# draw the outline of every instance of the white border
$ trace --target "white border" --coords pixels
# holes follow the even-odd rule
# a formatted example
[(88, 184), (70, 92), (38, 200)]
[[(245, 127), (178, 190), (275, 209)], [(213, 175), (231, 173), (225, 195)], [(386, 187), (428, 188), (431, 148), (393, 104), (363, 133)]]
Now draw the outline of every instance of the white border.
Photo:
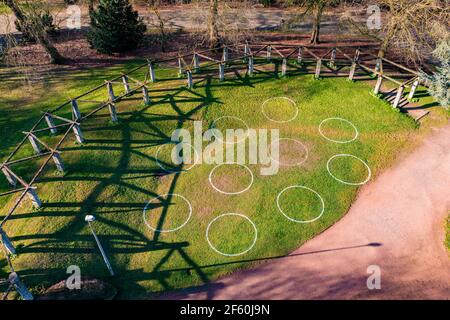
[[(215, 127), (217, 121), (218, 121), (225, 118), (234, 119), (239, 121), (243, 123), (246, 129), (246, 133), (243, 139), (238, 140), (233, 142), (224, 141), (213, 135), (217, 140), (223, 143), (230, 145), (234, 144), (239, 143), (246, 140), (249, 134), (249, 131), (250, 129), (248, 125), (245, 121), (238, 117), (234, 116), (222, 116), (216, 119), (211, 123), (212, 127), (211, 129), (216, 129), (222, 132), (224, 130), (219, 129)], [(225, 130), (225, 136), (226, 134), (226, 128)]]
[[(325, 209), (325, 205), (324, 201), (322, 197), (319, 193), (312, 189), (305, 186), (299, 185), (294, 185), (285, 188), (278, 194), (276, 200), (277, 206), (280, 212), (289, 220), (298, 223), (310, 223), (315, 221), (319, 219), (323, 214)], [(286, 191), (290, 189), (294, 189), (295, 188), (304, 189), (309, 191), (315, 194), (319, 199), (321, 201), (322, 207), (320, 214), (316, 217), (312, 219), (308, 220), (298, 220), (290, 217), (281, 209), (280, 202), (280, 196)]]
[[(246, 216), (242, 214), (236, 213), (225, 213), (218, 216), (211, 221), (208, 225), (206, 231), (206, 239), (210, 247), (216, 252), (224, 256), (239, 256), (244, 254), (251, 250), (255, 245), (258, 237), (258, 232), (255, 224), (251, 219)], [(238, 253), (231, 254), (222, 252), (213, 246), (209, 238), (209, 231), (212, 224), (216, 221), (225, 216), (238, 216), (243, 218), (250, 222), (255, 232), (255, 234), (253, 242), (250, 246), (250, 247), (243, 251)]]
[[(211, 171), (208, 178), (210, 184), (217, 192), (228, 195), (235, 195), (243, 193), (248, 190), (250, 189), (253, 184), (254, 180), (254, 176), (253, 173), (249, 167), (245, 165), (235, 162), (224, 162), (226, 163), (219, 164), (214, 167)], [(212, 179), (213, 172), (219, 167), (224, 165), (238, 165), (245, 168), (250, 174), (251, 178), (251, 180), (248, 186), (244, 189), (240, 191), (236, 192), (226, 192), (218, 188), (213, 184)]]
[[(190, 202), (183, 196), (179, 194), (173, 193), (169, 193), (164, 195), (160, 195), (151, 199), (146, 205), (144, 208), (143, 212), (143, 216), (144, 222), (147, 226), (150, 229), (156, 232), (165, 233), (177, 231), (186, 225), (190, 219), (192, 215), (192, 206)], [(146, 212), (149, 205), (153, 200), (163, 198), (161, 197), (166, 197), (169, 196), (176, 196), (181, 198), (188, 204), (189, 208), (189, 213), (188, 217), (185, 222), (181, 225), (175, 228), (171, 229), (157, 229), (151, 226), (147, 221), (146, 216)]]
[[(322, 121), (319, 125), (319, 126), (318, 130), (322, 137), (331, 142), (337, 143), (344, 144), (352, 142), (357, 139), (359, 135), (359, 131), (358, 130), (354, 124), (348, 120), (342, 118), (336, 117), (333, 117), (322, 120)], [(342, 121), (350, 125), (355, 130), (355, 134), (353, 138), (349, 140), (343, 140), (345, 141), (339, 140), (335, 140), (327, 137), (322, 131), (322, 127), (325, 122), (329, 121), (330, 120), (337, 120)]]
[[(371, 176), (371, 170), (367, 163), (365, 162), (361, 159), (356, 156), (348, 154), (337, 154), (333, 156), (328, 160), (326, 165), (328, 173), (336, 180), (344, 184), (351, 185), (362, 185), (366, 183), (370, 180)], [(366, 179), (364, 181), (357, 183), (348, 182), (340, 179), (333, 175), (330, 170), (329, 165), (332, 160), (338, 157), (351, 157), (356, 159), (363, 163), (364, 165), (368, 170), (368, 175)]]
[[(158, 166), (162, 169), (167, 172), (174, 173), (178, 173), (188, 171), (192, 169), (198, 162), (199, 160), (199, 156), (194, 146), (190, 143), (187, 143), (187, 141), (185, 144), (190, 146), (191, 148), (194, 152), (194, 163), (190, 165), (191, 166), (186, 169), (178, 170), (172, 170), (168, 169), (162, 164), (160, 162), (158, 158), (159, 153), (161, 148), (167, 145), (167, 143), (165, 144), (161, 144), (156, 151), (155, 155), (155, 159)], [(172, 145), (175, 147), (178, 143)]]
[[(299, 110), (296, 103), (291, 99), (287, 97), (283, 96), (279, 96), (281, 97), (275, 97), (265, 100), (261, 106), (261, 110), (264, 116), (269, 120), (276, 123), (286, 123), (292, 121), (298, 116), (299, 112)], [(287, 120), (276, 120), (271, 118), (265, 113), (264, 108), (266, 104), (270, 101), (271, 101), (275, 99), (283, 99), (287, 100), (293, 105), (296, 110), (295, 115), (291, 118)]]
[[(279, 138), (271, 143), (271, 149), (270, 156), (269, 156), (271, 160), (279, 164), (279, 165), (291, 167), (298, 166), (302, 165), (308, 159), (309, 155), (309, 151), (305, 144), (301, 141), (297, 139), (289, 138)], [(297, 163), (292, 164), (288, 164), (278, 161), (280, 160), (273, 159), (271, 155), (272, 151), (272, 145), (276, 142), (278, 143), (283, 140), (292, 141), (294, 141), (298, 143), (304, 148), (306, 155), (303, 160)], [(281, 154), (281, 150), (279, 150), (279, 155)]]

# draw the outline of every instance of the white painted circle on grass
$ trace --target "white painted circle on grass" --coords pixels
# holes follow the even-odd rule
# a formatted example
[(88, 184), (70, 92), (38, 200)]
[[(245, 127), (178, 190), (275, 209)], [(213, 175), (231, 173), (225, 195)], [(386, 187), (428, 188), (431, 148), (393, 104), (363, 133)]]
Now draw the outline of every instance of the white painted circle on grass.
[[(320, 133), (322, 137), (331, 142), (344, 144), (349, 143), (355, 140), (356, 140), (359, 135), (359, 133), (356, 127), (353, 123), (348, 120), (341, 118), (337, 117), (334, 117), (325, 119), (320, 123), (319, 128), (319, 133)], [(347, 123), (348, 124), (354, 129), (355, 132), (354, 137), (348, 140), (338, 140), (332, 139), (326, 136), (322, 131), (322, 127), (326, 122), (336, 120)]]
[[(276, 200), (277, 206), (280, 212), (289, 220), (298, 223), (309, 223), (313, 222), (317, 220), (323, 215), (325, 208), (325, 204), (323, 199), (319, 193), (312, 189), (305, 186), (299, 185), (295, 185), (284, 188), (279, 194), (278, 193)], [(291, 189), (304, 189), (311, 192), (317, 196), (321, 203), (322, 208), (318, 216), (312, 219), (308, 220), (301, 220), (295, 219), (291, 217), (286, 213), (282, 210), (280, 203), (280, 196), (285, 192)]]
[[(190, 219), (192, 215), (192, 207), (190, 202), (183, 196), (179, 194), (173, 193), (168, 193), (170, 194), (160, 195), (152, 199), (148, 202), (144, 208), (143, 212), (143, 216), (144, 222), (147, 226), (150, 229), (156, 232), (165, 233), (177, 231), (186, 225)], [(187, 219), (179, 226), (175, 228), (169, 229), (159, 229), (154, 227), (149, 224), (146, 218), (146, 213), (149, 205), (155, 200), (163, 198), (167, 198), (169, 196), (173, 196), (178, 197), (184, 200), (188, 205), (189, 209), (189, 213)]]
[[(371, 176), (371, 170), (367, 163), (363, 161), (363, 160), (356, 156), (348, 154), (338, 154), (333, 156), (328, 160), (326, 165), (328, 173), (336, 180), (344, 184), (351, 185), (362, 185), (366, 183), (370, 180)], [(338, 178), (331, 173), (330, 166), (330, 162), (334, 159), (339, 157), (350, 157), (359, 160), (367, 169), (368, 173), (367, 177), (364, 181), (360, 182), (349, 182)]]
[[(233, 144), (238, 143), (243, 141), (248, 137), (249, 129), (250, 129), (246, 122), (240, 118), (235, 116), (221, 116), (213, 121), (212, 124), (213, 128), (221, 130), (215, 127), (216, 123), (217, 122), (224, 119), (231, 119), (236, 120), (240, 122), (244, 125), (245, 129), (245, 136), (241, 139), (237, 141), (231, 142), (227, 141), (223, 141), (223, 140), (216, 137), (217, 140), (223, 143), (228, 144)], [(225, 133), (226, 135), (226, 130)]]
[[(274, 98), (270, 98), (264, 101), (261, 107), (262, 112), (265, 117), (269, 120), (276, 123), (285, 123), (289, 122), (293, 120), (298, 116), (299, 112), (297, 105), (293, 100), (287, 97), (272, 97)], [(279, 120), (269, 117), (265, 111), (265, 106), (266, 108), (267, 103), (276, 99), (282, 99), (286, 100), (292, 104), (295, 109), (294, 115), (289, 119), (287, 120)]]
[[(194, 163), (185, 169), (179, 170), (172, 170), (165, 167), (160, 161), (158, 157), (162, 147), (166, 146), (168, 144), (163, 144), (159, 146), (155, 154), (155, 157), (157, 165), (162, 169), (167, 172), (175, 173), (180, 172), (188, 171), (194, 167), (198, 162), (199, 158), (199, 156), (195, 148), (189, 143), (184, 143), (187, 145), (195, 152), (193, 152), (194, 156)], [(174, 146), (175, 148), (175, 143)]]
[[(271, 143), (270, 147), (272, 150), (272, 146), (274, 143), (278, 143), (281, 141), (293, 141), (296, 143), (300, 144), (305, 151), (305, 155), (304, 158), (300, 161), (292, 164), (290, 163), (284, 163), (278, 160), (272, 158), (272, 152), (270, 152), (270, 156), (269, 156), (272, 160), (276, 162), (280, 165), (287, 166), (299, 166), (303, 164), (308, 158), (309, 154), (309, 152), (306, 146), (299, 140), (291, 138), (280, 138)], [(279, 155), (281, 154), (281, 150), (279, 150)]]
[[(226, 213), (218, 216), (211, 221), (208, 225), (206, 231), (206, 238), (209, 245), (214, 251), (222, 255), (227, 256), (237, 256), (242, 255), (246, 253), (252, 249), (256, 243), (258, 234), (256, 226), (252, 220), (246, 216), (242, 214), (236, 213)], [(245, 250), (238, 253), (226, 253), (222, 252), (215, 247), (211, 242), (209, 238), (209, 234), (210, 228), (213, 223), (226, 216), (235, 216), (243, 218), (249, 222), (252, 226), (254, 230), (254, 238), (252, 244)]]
[[(235, 195), (243, 193), (248, 190), (249, 190), (252, 185), (254, 181), (254, 177), (253, 173), (248, 166), (241, 164), (233, 162), (228, 162), (230, 163), (225, 163), (217, 165), (212, 169), (209, 175), (208, 179), (210, 183), (210, 184), (217, 192), (228, 195)], [(224, 165), (237, 165), (242, 167), (246, 169), (250, 174), (251, 180), (248, 186), (245, 188), (241, 190), (234, 192), (227, 192), (222, 190), (215, 185), (212, 181), (212, 178), (214, 171), (219, 167)]]

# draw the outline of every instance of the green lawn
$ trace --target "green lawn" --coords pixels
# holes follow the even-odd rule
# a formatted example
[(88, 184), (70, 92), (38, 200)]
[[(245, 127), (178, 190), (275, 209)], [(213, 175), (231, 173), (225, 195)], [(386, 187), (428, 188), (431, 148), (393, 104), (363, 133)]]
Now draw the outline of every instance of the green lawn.
[[(364, 82), (349, 82), (343, 78), (313, 80), (312, 75), (275, 79), (269, 74), (257, 74), (251, 78), (241, 75), (220, 83), (215, 80), (207, 80), (198, 84), (193, 90), (182, 89), (169, 91), (159, 90), (175, 81), (157, 82), (150, 92), (154, 103), (145, 108), (139, 93), (117, 104), (120, 120), (119, 124), (112, 124), (107, 113), (103, 112), (83, 123), (82, 128), (87, 141), (82, 145), (75, 144), (72, 134), (62, 150), (67, 172), (62, 177), (51, 168), (39, 179), (38, 192), (45, 205), (41, 210), (31, 210), (28, 204), (22, 205), (5, 226), (19, 252), (13, 263), (25, 282), (37, 290), (67, 277), (66, 268), (70, 265), (80, 265), (82, 275), (108, 279), (119, 288), (121, 298), (144, 297), (161, 291), (198, 285), (243, 267), (248, 267), (262, 259), (286, 254), (333, 224), (347, 212), (358, 191), (358, 186), (344, 185), (331, 178), (326, 169), (327, 160), (333, 155), (346, 153), (358, 156), (369, 164), (373, 178), (393, 162), (400, 152), (415, 145), (422, 134), (411, 118), (395, 111), (387, 104), (369, 94), (370, 87)], [(168, 159), (167, 139), (175, 128), (193, 129), (193, 120), (203, 120), (203, 129), (210, 127), (214, 120), (223, 116), (235, 116), (245, 121), (250, 128), (279, 128), (281, 137), (300, 140), (308, 150), (308, 159), (300, 166), (282, 166), (279, 173), (273, 176), (260, 176), (260, 165), (248, 165), (254, 176), (254, 183), (248, 191), (238, 195), (225, 195), (213, 190), (207, 179), (214, 165), (201, 164), (183, 173), (165, 174), (155, 161), (156, 150), (161, 147), (159, 159)], [(123, 69), (131, 69), (138, 61), (112, 68), (62, 73), (44, 85), (28, 92), (17, 85), (17, 81), (2, 82), (1, 90), (7, 94), (0, 99), (1, 157), (5, 157), (20, 139), (19, 131), (29, 128), (42, 111), (92, 87)], [(257, 241), (252, 249), (240, 256), (223, 256), (211, 249), (205, 237), (208, 224), (222, 213), (240, 213), (251, 219), (257, 228)], [(153, 198), (168, 193), (180, 194), (191, 202), (192, 216), (186, 225), (175, 232), (155, 233), (143, 223), (143, 207)], [(277, 194), (291, 185), (302, 185), (317, 191), (324, 200), (325, 208), (321, 218), (311, 223), (303, 224), (291, 221), (281, 214), (276, 205)], [(219, 251), (234, 253), (245, 251), (254, 241), (254, 228), (240, 216), (226, 216), (210, 226), (210, 240)], [(321, 208), (318, 199), (304, 189), (290, 189), (280, 196), (282, 209), (295, 220), (307, 220), (316, 217)], [(161, 205), (152, 205), (147, 213), (148, 224), (164, 229), (176, 228), (186, 220), (189, 209), (184, 201), (175, 196)], [(348, 144), (330, 143), (319, 134), (318, 127), (323, 119), (338, 116), (351, 121), (359, 131), (358, 139)], [(295, 120), (281, 124), (269, 121), (260, 110), (264, 100), (280, 96), (290, 97), (297, 105), (299, 113)], [(214, 183), (222, 189), (235, 190), (244, 188), (249, 182), (248, 173), (239, 166), (221, 166), (214, 173)], [(358, 161), (337, 159), (332, 164), (333, 173), (340, 178), (355, 181), (364, 179), (367, 171)], [(85, 214), (94, 214), (98, 220), (94, 225), (117, 274), (113, 279), (109, 277), (84, 220)], [(325, 128), (326, 134), (335, 139), (347, 139), (353, 136), (352, 128), (332, 121)], [(281, 161), (294, 163), (305, 152), (286, 141), (280, 145)], [(286, 120), (292, 112), (292, 104), (279, 102), (267, 106), (267, 114)], [(30, 169), (37, 165), (17, 166), (17, 172), (30, 179)], [(175, 77), (175, 70), (158, 69), (157, 77)], [(438, 110), (430, 122), (442, 123), (447, 115)], [(223, 121), (215, 125), (220, 128), (233, 127), (236, 123)], [(3, 175), (0, 179), (0, 191), (9, 190)], [(3, 213), (13, 202), (0, 199)], [(92, 105), (82, 105), (82, 112), (92, 109)], [(41, 137), (47, 141), (59, 139), (48, 135)]]

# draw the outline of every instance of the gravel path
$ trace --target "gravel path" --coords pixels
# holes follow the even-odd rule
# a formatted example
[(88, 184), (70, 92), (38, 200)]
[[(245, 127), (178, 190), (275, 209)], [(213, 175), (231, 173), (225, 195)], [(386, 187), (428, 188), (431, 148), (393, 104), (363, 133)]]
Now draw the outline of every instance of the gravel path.
[[(235, 273), (205, 286), (169, 295), (164, 298), (215, 299), (348, 299), (352, 298), (375, 299), (387, 298), (392, 299), (450, 299), (450, 261), (449, 254), (443, 243), (445, 234), (444, 223), (450, 208), (450, 124), (429, 136), (420, 147), (381, 175), (374, 181), (363, 187), (347, 215), (332, 227), (304, 245), (287, 257), (266, 262), (252, 269)], [(368, 290), (366, 283), (368, 277), (367, 268), (371, 265), (378, 265), (381, 271), (381, 290)]]

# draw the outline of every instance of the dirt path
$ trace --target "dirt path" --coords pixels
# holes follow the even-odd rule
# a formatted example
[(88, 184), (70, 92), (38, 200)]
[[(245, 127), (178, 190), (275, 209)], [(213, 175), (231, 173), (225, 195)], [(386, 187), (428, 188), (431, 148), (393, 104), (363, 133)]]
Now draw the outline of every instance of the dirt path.
[[(412, 298), (410, 299), (433, 298), (450, 299), (450, 257), (444, 245), (444, 222), (449, 213), (450, 205), (450, 125), (438, 130), (425, 140), (422, 146), (361, 190), (359, 196), (346, 216), (330, 229), (310, 241), (287, 257), (270, 261), (250, 270), (239, 272), (206, 286), (193, 289), (169, 296), (169, 298), (209, 299), (345, 299), (354, 298), (377, 299), (382, 298), (397, 299)], [(381, 270), (381, 290), (368, 290), (366, 284), (368, 275), (367, 270), (369, 265), (378, 265)]]

